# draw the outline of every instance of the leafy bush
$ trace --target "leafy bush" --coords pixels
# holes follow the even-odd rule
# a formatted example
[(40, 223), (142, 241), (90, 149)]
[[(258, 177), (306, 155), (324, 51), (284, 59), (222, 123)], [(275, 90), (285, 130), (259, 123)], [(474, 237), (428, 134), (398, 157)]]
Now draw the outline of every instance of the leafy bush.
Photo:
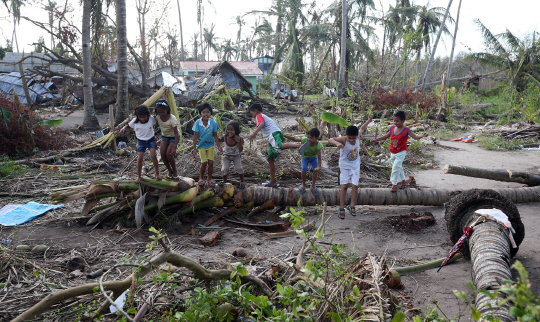
[(0, 155), (0, 177), (4, 178), (8, 178), (15, 177), (21, 175), (25, 172), (26, 172), (26, 168), (23, 166), (17, 164), (7, 156), (3, 155)]
[(0, 96), (0, 111), (1, 109), (0, 126), (0, 153), (11, 157), (28, 155), (36, 150), (57, 150), (65, 147), (66, 137), (60, 130), (43, 124), (39, 124), (42, 120), (39, 115), (17, 103)]

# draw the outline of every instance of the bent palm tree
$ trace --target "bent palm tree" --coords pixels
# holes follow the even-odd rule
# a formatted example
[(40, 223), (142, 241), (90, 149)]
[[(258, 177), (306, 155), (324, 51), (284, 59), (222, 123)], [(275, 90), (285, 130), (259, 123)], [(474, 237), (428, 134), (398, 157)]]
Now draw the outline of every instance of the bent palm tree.
[(470, 60), (474, 59), (481, 63), (507, 71), (510, 75), (512, 83), (517, 91), (523, 91), (529, 83), (540, 86), (540, 68), (538, 64), (540, 53), (536, 40), (529, 44), (525, 41), (520, 39), (507, 29), (506, 31), (498, 35), (493, 35), (490, 30), (481, 23), (477, 18), (475, 22), (479, 27), (483, 35), (484, 40), (490, 52), (482, 52), (470, 54), (466, 58)]

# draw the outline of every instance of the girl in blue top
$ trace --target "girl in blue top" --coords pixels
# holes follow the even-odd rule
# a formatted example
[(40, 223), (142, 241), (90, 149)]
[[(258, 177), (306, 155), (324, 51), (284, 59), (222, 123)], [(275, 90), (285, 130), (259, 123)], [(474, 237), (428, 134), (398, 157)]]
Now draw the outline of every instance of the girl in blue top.
[(208, 103), (203, 103), (197, 107), (202, 117), (195, 122), (192, 129), (194, 133), (193, 142), (193, 154), (196, 159), (198, 151), (201, 161), (199, 185), (202, 186), (205, 184), (204, 177), (208, 164), (208, 169), (207, 182), (209, 187), (214, 187), (216, 183), (212, 180), (214, 157), (214, 148), (216, 144), (220, 153), (222, 153), (222, 149), (218, 139), (217, 134), (219, 127), (218, 125), (214, 120), (210, 118), (212, 114), (212, 106)]

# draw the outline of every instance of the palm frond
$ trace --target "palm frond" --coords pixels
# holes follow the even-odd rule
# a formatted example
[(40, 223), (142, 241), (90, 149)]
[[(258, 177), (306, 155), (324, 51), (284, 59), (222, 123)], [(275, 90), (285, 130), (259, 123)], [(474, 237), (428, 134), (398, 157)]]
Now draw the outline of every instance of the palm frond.
[(504, 47), (499, 40), (500, 36), (496, 36), (492, 34), (492, 33), (479, 19), (475, 19), (474, 22), (479, 28), (481, 30), (484, 40), (484, 41), (487, 46), (488, 47), (492, 49), (499, 54), (508, 54), (506, 49)]

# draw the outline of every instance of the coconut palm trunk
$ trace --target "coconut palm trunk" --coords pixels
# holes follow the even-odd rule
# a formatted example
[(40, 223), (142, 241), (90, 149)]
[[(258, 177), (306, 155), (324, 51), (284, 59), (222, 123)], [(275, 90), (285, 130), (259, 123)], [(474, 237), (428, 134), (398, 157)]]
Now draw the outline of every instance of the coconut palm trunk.
[(178, 13), (179, 17), (180, 38), (181, 51), (181, 55), (180, 56), (182, 61), (184, 61), (185, 60), (184, 53), (183, 33), (182, 25), (181, 12), (179, 0), (177, 0)]
[(462, 0), (460, 0), (458, 7), (457, 15), (456, 19), (454, 36), (453, 37), (453, 41), (452, 48), (449, 61), (448, 73), (447, 76), (448, 77), (447, 84), (448, 89), (450, 86), (451, 70), (453, 61), (453, 57), (454, 53), (456, 40), (458, 29), (460, 13), (460, 11)]
[(127, 53), (127, 41), (126, 18), (126, 4), (125, 0), (116, 0), (116, 12), (117, 34), (117, 72), (118, 76), (117, 91), (117, 103), (116, 120), (117, 124), (127, 118), (129, 114), (128, 78)]
[[(412, 205), (441, 206), (448, 201), (456, 194), (456, 190), (434, 189), (408, 189), (397, 192), (391, 192), (390, 189), (372, 188), (366, 188), (364, 189), (359, 189), (356, 202), (357, 205)], [(339, 205), (339, 189), (320, 189), (321, 193), (318, 197), (314, 197), (310, 192), (303, 195), (296, 189), (291, 191), (287, 188), (280, 188), (268, 189), (264, 187), (251, 186), (244, 194), (243, 199), (245, 201), (253, 200), (255, 205), (259, 205), (273, 198), (276, 205), (291, 206), (296, 206), (299, 200), (303, 206), (315, 206), (324, 202), (329, 206)], [(513, 202), (540, 202), (540, 187), (525, 187), (523, 188), (511, 188), (493, 189)], [(345, 201), (348, 204), (350, 200), (350, 192), (349, 190)]]
[[(476, 290), (483, 291), (476, 294), (475, 305), (482, 316), (492, 316), (503, 322), (510, 322), (515, 320), (508, 312), (509, 308), (508, 304), (498, 307), (498, 303), (506, 297), (503, 292), (494, 293), (502, 285), (503, 281), (512, 279), (510, 264), (511, 259), (517, 252), (525, 236), (525, 229), (516, 206), (507, 198), (492, 190), (470, 190), (457, 196), (448, 202), (446, 206), (445, 218), (450, 236), (453, 243), (457, 241), (463, 233), (465, 227), (473, 227), (473, 232), (465, 247), (460, 250), (465, 258), (471, 258), (474, 285)], [(514, 230), (513, 236), (514, 248), (505, 227), (495, 221), (483, 219), (475, 212), (480, 209), (498, 209), (506, 215)]]
[(339, 79), (337, 95), (338, 99), (341, 99), (342, 95), (342, 92), (344, 88), (345, 64), (346, 56), (346, 50), (347, 22), (347, 0), (342, 0), (342, 16), (341, 39), (341, 53), (340, 62)]
[(83, 84), (84, 106), (84, 113), (83, 126), (85, 130), (93, 131), (100, 128), (99, 122), (96, 116), (93, 99), (91, 76), (92, 71), (91, 64), (91, 39), (90, 30), (91, 8), (91, 0), (84, 0), (83, 3), (82, 32), (82, 47), (83, 69)]
[(447, 17), (448, 17), (450, 8), (453, 1), (454, 0), (449, 0), (449, 2), (443, 19), (441, 23), (440, 28), (438, 32), (437, 37), (433, 46), (430, 59), (423, 78), (422, 89), (422, 95), (423, 93), (424, 95), (427, 82), (431, 68), (436, 52), (437, 46), (443, 31), (445, 29), (445, 25)]

